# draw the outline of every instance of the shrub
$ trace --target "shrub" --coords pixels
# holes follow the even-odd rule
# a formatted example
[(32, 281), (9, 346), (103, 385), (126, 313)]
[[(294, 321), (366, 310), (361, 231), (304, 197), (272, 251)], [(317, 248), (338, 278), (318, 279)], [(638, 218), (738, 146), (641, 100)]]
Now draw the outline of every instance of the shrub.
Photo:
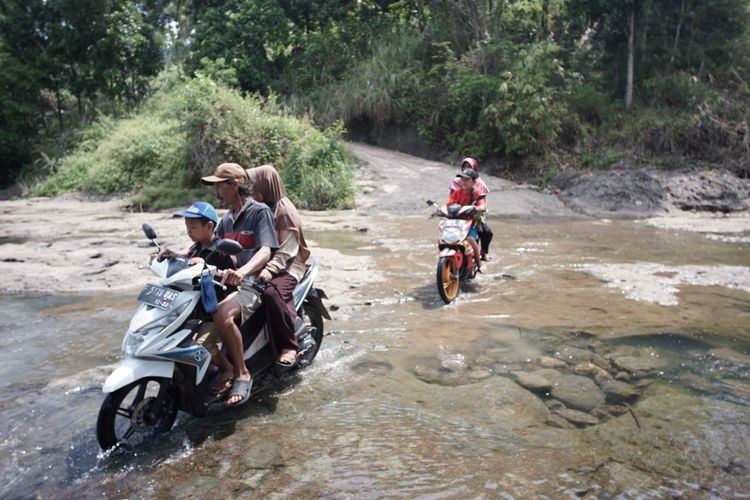
[(319, 209), (350, 204), (352, 195), (350, 160), (341, 144), (336, 129), (324, 133), (314, 127), (308, 120), (292, 118), (283, 112), (273, 98), (265, 100), (253, 96), (247, 97), (204, 76), (191, 79), (162, 76), (152, 97), (136, 115), (117, 121), (102, 119), (89, 131), (88, 136), (73, 153), (65, 157), (59, 170), (33, 190), (34, 195), (53, 195), (73, 190), (101, 193), (135, 193), (135, 201), (156, 208), (183, 204), (205, 191), (199, 177), (212, 173), (216, 165), (229, 160), (248, 167), (272, 162), (290, 185), (289, 192), (300, 206)]

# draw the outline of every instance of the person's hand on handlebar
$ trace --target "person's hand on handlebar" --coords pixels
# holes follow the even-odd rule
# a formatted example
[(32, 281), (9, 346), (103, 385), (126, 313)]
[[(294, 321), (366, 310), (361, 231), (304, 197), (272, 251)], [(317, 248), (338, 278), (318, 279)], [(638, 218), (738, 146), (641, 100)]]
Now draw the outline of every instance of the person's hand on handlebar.
[(155, 258), (157, 261), (161, 261), (167, 258), (171, 258), (177, 256), (177, 253), (167, 248), (163, 248), (160, 252), (151, 254), (149, 260), (149, 264), (151, 264)]
[(242, 282), (245, 277), (243, 273), (236, 270), (231, 269), (227, 269), (223, 271), (221, 278), (221, 284), (224, 285), (235, 286), (239, 286)]
[(468, 205), (462, 206), (459, 212), (462, 215), (470, 215), (474, 214), (477, 210), (475, 205), (471, 204), (473, 205)]

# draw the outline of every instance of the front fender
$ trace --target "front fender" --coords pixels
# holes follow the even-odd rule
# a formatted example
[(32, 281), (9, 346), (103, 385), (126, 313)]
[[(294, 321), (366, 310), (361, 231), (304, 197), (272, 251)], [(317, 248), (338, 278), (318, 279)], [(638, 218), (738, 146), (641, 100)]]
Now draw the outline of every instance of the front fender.
[(102, 392), (106, 393), (110, 393), (135, 381), (144, 378), (152, 377), (165, 378), (172, 378), (174, 371), (174, 362), (128, 357), (121, 362), (105, 381), (102, 388)]

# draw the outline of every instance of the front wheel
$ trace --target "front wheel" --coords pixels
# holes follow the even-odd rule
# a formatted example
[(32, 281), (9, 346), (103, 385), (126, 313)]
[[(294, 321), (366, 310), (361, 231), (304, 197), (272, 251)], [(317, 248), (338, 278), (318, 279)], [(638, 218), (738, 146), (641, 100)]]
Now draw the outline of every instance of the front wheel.
[[(97, 439), (102, 449), (106, 450), (121, 444), (135, 444), (156, 434), (170, 430), (175, 421), (178, 409), (176, 397), (170, 389), (171, 380), (162, 378), (138, 380), (107, 395), (101, 407), (97, 422)], [(158, 409), (154, 407), (160, 390), (164, 394)]]
[(459, 272), (456, 267), (454, 259), (450, 257), (440, 257), (437, 262), (436, 275), (437, 286), (439, 294), (442, 300), (447, 304), (451, 302), (458, 296), (460, 288), (460, 283)]

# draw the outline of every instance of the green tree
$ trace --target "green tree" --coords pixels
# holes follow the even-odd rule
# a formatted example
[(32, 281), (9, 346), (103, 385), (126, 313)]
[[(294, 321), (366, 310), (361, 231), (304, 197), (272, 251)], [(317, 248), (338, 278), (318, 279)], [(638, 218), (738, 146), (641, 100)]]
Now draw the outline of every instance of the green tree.
[(246, 90), (265, 91), (274, 78), (282, 73), (291, 39), (290, 25), (281, 6), (274, 0), (249, 0), (203, 1), (196, 0), (193, 4), (193, 20), (195, 32), (188, 69), (194, 71), (201, 67), (201, 60), (206, 59), (212, 61), (222, 58), (234, 69), (241, 87)]

